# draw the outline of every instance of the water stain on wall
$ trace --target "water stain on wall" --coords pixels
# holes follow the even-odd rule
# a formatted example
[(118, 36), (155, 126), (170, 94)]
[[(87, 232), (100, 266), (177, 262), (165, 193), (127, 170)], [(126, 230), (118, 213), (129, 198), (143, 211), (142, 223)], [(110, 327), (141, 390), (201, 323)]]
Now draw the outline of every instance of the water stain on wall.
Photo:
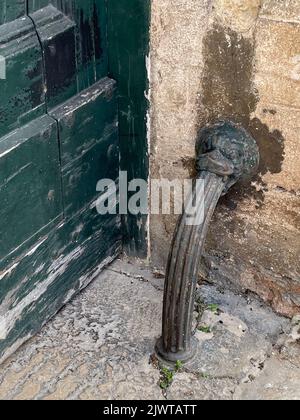
[[(251, 114), (255, 111), (259, 100), (258, 93), (253, 82), (255, 55), (255, 43), (254, 38), (246, 38), (229, 28), (224, 27), (215, 23), (204, 39), (203, 54), (205, 62), (202, 81), (201, 102), (199, 117), (201, 127), (205, 124), (228, 119), (240, 124), (252, 134), (259, 146), (261, 157), (259, 172), (255, 180), (259, 188), (252, 186), (250, 182), (240, 184), (234, 188), (223, 199), (223, 203), (231, 208), (235, 208), (239, 200), (248, 196), (256, 197), (258, 207), (263, 205), (265, 192), (267, 187), (262, 178), (267, 172), (274, 173), (281, 173), (284, 157), (284, 138), (279, 130), (272, 131), (257, 118), (251, 118)], [(268, 112), (277, 112), (273, 110), (264, 110)]]

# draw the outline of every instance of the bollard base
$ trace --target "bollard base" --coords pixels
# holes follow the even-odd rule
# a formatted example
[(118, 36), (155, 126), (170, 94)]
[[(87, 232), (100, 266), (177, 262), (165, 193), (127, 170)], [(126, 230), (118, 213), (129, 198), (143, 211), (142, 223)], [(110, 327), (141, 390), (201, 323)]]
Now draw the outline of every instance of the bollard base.
[(198, 346), (198, 341), (193, 337), (191, 341), (191, 347), (189, 350), (176, 352), (167, 352), (164, 350), (163, 341), (161, 337), (157, 342), (155, 348), (156, 355), (158, 359), (162, 364), (166, 364), (169, 366), (174, 367), (178, 361), (184, 364), (191, 362), (196, 355)]

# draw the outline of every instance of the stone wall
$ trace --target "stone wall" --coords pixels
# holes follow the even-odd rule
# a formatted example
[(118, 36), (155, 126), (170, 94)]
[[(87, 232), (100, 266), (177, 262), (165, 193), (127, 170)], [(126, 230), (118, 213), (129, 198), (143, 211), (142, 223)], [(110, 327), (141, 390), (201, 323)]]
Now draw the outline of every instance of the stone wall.
[[(194, 171), (194, 145), (199, 129), (208, 123), (221, 119), (228, 118), (241, 124), (252, 133), (260, 146), (261, 162), (259, 173), (251, 183), (236, 186), (222, 201), (218, 207), (210, 232), (203, 267), (202, 277), (207, 281), (214, 281), (222, 286), (255, 293), (284, 315), (291, 316), (300, 311), (300, 127), (300, 1), (295, 0), (152, 0), (151, 53), (151, 92), (152, 97), (151, 122), (151, 177), (175, 179), (192, 176)], [(151, 260), (154, 266), (164, 268), (176, 221), (176, 216), (151, 216), (150, 227)]]

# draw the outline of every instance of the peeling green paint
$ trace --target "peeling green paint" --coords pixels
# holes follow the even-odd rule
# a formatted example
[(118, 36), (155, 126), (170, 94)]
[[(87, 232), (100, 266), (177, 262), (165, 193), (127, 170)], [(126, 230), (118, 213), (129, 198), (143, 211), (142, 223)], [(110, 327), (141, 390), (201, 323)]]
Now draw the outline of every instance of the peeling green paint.
[(100, 270), (117, 256), (121, 249), (120, 232), (120, 226), (117, 218), (108, 217), (104, 218), (99, 216), (94, 208), (89, 205), (70, 220), (57, 226), (47, 235), (20, 257), (15, 259), (13, 264), (0, 272), (0, 289), (1, 293), (0, 316), (0, 363), (13, 352), (16, 348), (33, 335), (67, 302), (77, 293), (96, 277)]
[(61, 188), (60, 177), (59, 155), (57, 145), (57, 127), (53, 119), (45, 115), (0, 140), (0, 200), (1, 204), (0, 211), (0, 260), (2, 259), (45, 226), (58, 217), (62, 212)]

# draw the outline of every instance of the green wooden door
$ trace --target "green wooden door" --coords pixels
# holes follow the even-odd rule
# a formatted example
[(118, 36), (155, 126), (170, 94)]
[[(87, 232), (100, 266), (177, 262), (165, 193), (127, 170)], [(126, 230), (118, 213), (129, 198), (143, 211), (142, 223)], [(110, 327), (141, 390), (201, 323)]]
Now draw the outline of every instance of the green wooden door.
[(0, 0), (0, 286), (0, 362), (40, 329), (73, 295), (88, 284), (105, 264), (109, 262), (119, 253), (121, 245), (120, 222), (118, 215), (99, 216), (95, 206), (97, 181), (103, 178), (117, 179), (119, 170), (118, 129), (116, 82), (108, 77), (107, 12), (107, 0)]

